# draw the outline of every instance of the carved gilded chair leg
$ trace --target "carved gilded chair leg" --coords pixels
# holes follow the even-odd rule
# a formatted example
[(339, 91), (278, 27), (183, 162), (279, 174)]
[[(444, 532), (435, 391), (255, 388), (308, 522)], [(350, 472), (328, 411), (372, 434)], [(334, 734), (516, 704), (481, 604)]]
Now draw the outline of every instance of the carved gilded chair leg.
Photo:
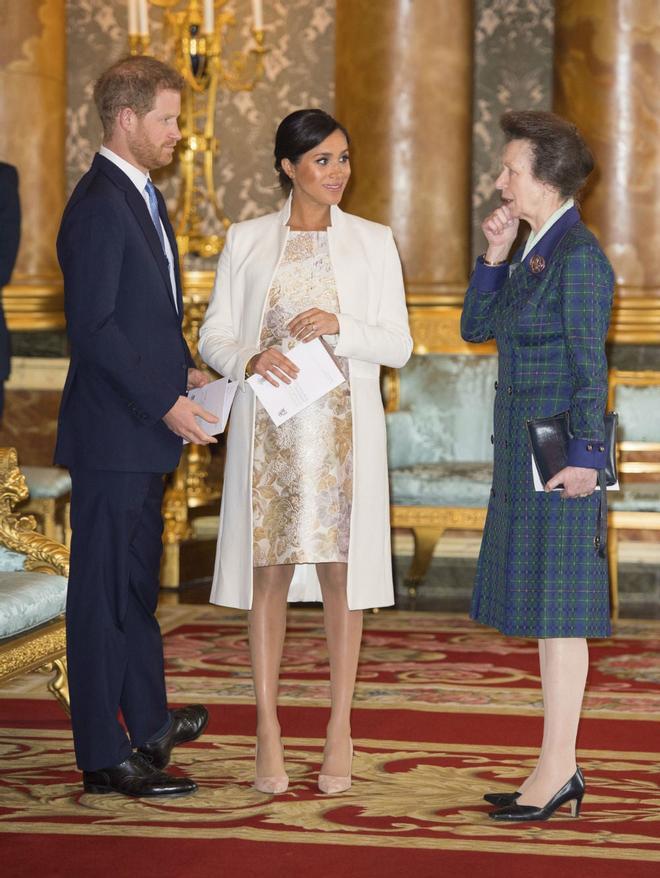
[(413, 601), (416, 597), (418, 588), (424, 579), (428, 571), (436, 543), (443, 533), (444, 528), (425, 526), (417, 526), (412, 528), (415, 542), (415, 550), (412, 562), (406, 578), (406, 582), (409, 596)]
[(53, 660), (46, 668), (50, 671), (55, 671), (55, 675), (52, 680), (48, 683), (48, 689), (53, 694), (63, 707), (68, 715), (70, 712), (70, 703), (68, 677), (66, 658)]
[(161, 563), (161, 589), (178, 589), (180, 582), (180, 544), (177, 542), (164, 542)]
[(614, 621), (618, 620), (619, 614), (618, 572), (618, 534), (616, 528), (610, 524), (608, 526), (608, 556), (609, 568), (610, 598), (611, 616)]
[(64, 509), (64, 521), (63, 525), (64, 529), (64, 543), (69, 549), (71, 545), (71, 536), (72, 534), (70, 520), (70, 502), (66, 502)]

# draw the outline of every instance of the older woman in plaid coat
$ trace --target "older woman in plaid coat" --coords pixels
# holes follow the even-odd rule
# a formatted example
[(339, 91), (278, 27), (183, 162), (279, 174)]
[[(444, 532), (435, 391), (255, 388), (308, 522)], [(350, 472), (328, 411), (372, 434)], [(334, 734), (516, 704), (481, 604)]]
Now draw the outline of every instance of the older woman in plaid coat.
[[(479, 258), (466, 296), (462, 322), (463, 338), (477, 343), (495, 337), (500, 351), (494, 422), (494, 477), (470, 616), (507, 634), (538, 638), (545, 712), (543, 745), (536, 768), (515, 794), (488, 794), (487, 800), (501, 807), (490, 815), (499, 820), (545, 820), (560, 804), (571, 802), (577, 814), (584, 790), (584, 779), (575, 761), (575, 741), (588, 664), (587, 638), (610, 634), (607, 563), (594, 546), (598, 514), (597, 471), (604, 466), (604, 419), (607, 391), (607, 366), (604, 347), (610, 318), (614, 281), (612, 269), (597, 241), (580, 220), (573, 198), (594, 166), (591, 156), (575, 127), (551, 113), (507, 112), (501, 122), (507, 142), (497, 186), (504, 202), (481, 225), (489, 245), (486, 254)], [(547, 483), (545, 494), (534, 489), (525, 420), (553, 415), (568, 410), (572, 432), (567, 467)], [(509, 263), (506, 259), (522, 218), (531, 225), (531, 235)]]

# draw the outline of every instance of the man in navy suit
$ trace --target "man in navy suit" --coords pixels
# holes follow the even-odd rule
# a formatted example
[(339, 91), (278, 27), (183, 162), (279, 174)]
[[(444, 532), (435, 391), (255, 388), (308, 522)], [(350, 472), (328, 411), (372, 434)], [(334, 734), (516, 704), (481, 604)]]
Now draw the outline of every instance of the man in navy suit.
[(151, 57), (131, 57), (116, 63), (96, 82), (94, 97), (104, 130), (104, 142), (89, 171), (80, 180), (65, 209), (57, 242), (58, 256), (64, 277), (65, 303), (71, 360), (61, 404), (55, 462), (70, 468), (72, 480), (71, 518), (73, 531), (66, 617), (71, 713), (76, 756), (86, 792), (149, 796), (187, 794), (197, 789), (192, 780), (164, 772), (173, 746), (199, 738), (209, 717), (202, 705), (167, 710), (161, 633), (155, 615), (158, 598), (162, 524), (163, 475), (178, 466), (183, 438), (202, 445), (215, 441), (200, 428), (196, 415), (212, 423), (216, 418), (186, 397), (186, 390), (207, 383), (209, 377), (195, 368), (182, 331), (182, 300), (176, 242), (161, 194), (154, 187), (148, 172), (169, 164), (181, 135), (177, 124), (183, 80), (175, 71)]
[[(10, 281), (17, 255), (20, 236), (20, 207), (18, 187), (18, 175), (15, 167), (0, 161), (0, 297), (3, 288)], [(3, 383), (10, 375), (10, 341), (0, 298), (0, 420), (3, 412), (4, 392)]]

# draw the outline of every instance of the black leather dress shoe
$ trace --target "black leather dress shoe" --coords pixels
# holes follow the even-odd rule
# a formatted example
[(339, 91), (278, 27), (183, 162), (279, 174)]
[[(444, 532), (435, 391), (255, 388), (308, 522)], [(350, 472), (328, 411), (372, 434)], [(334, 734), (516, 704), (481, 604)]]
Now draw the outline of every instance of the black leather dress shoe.
[(134, 797), (179, 796), (189, 794), (197, 790), (197, 786), (190, 778), (173, 776), (155, 768), (150, 761), (139, 753), (133, 753), (128, 759), (116, 766), (93, 771), (83, 771), (83, 784), (85, 792), (98, 794), (117, 793)]
[(483, 799), (487, 802), (497, 807), (505, 807), (514, 804), (521, 794), (521, 793), (517, 791), (512, 793), (488, 793), (483, 796)]
[(209, 717), (207, 709), (201, 705), (191, 705), (172, 711), (172, 721), (168, 730), (160, 738), (145, 743), (138, 748), (138, 752), (148, 757), (156, 768), (161, 769), (166, 767), (170, 760), (171, 751), (174, 746), (196, 740), (203, 732), (208, 722)]

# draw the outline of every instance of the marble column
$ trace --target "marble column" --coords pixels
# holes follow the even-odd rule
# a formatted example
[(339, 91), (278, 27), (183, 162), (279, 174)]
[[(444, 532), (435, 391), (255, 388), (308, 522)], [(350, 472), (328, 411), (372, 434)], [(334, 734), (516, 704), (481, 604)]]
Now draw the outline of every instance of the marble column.
[(660, 20), (658, 0), (557, 0), (555, 24), (555, 110), (578, 125), (595, 154), (598, 175), (583, 197), (583, 216), (603, 245), (615, 269), (618, 285), (619, 300), (657, 300), (660, 296)]
[(409, 300), (461, 302), (469, 272), (470, 250), (471, 94), (472, 54), (472, 3), (460, 0), (382, 0), (378, 4), (365, 0), (336, 0), (336, 114), (351, 133), (353, 179), (343, 205), (347, 210), (392, 226), (402, 258)]
[(0, 159), (16, 165), (19, 171), (22, 212), (22, 235), (18, 259), (11, 286), (5, 290), (4, 299), (10, 329), (40, 329), (63, 325), (61, 279), (55, 251), (55, 239), (65, 200), (65, 105), (66, 101), (65, 0), (21, 0), (20, 4), (2, 0), (0, 7)]

